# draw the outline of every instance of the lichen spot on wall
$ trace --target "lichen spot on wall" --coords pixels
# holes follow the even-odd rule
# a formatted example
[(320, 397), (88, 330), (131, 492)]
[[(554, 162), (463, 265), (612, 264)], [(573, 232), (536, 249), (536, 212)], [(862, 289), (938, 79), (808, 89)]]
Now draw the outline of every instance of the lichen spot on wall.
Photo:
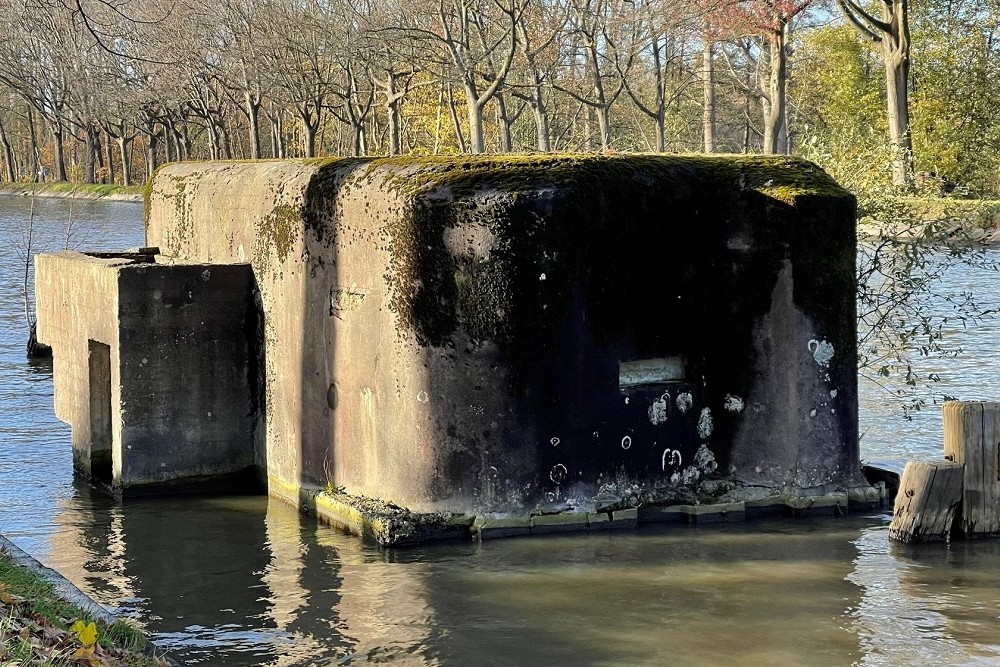
[(714, 429), (713, 418), (710, 408), (707, 407), (702, 409), (699, 418), (697, 426), (698, 434), (701, 439), (707, 439), (712, 433)]
[(648, 415), (650, 423), (655, 426), (663, 423), (667, 421), (669, 414), (669, 401), (670, 397), (668, 393), (664, 391), (664, 394), (651, 405), (648, 410)]
[(727, 394), (724, 400), (724, 407), (726, 411), (736, 413), (742, 413), (745, 408), (745, 402), (741, 397), (730, 394)]
[(828, 367), (835, 354), (834, 346), (825, 340), (811, 339), (808, 344), (808, 349), (817, 363), (822, 367)]
[(275, 206), (269, 214), (260, 220), (258, 224), (258, 236), (254, 251), (254, 263), (262, 268), (266, 268), (269, 248), (274, 248), (279, 264), (284, 263), (296, 242), (299, 230), (303, 227), (303, 215), (301, 206), (283, 203)]

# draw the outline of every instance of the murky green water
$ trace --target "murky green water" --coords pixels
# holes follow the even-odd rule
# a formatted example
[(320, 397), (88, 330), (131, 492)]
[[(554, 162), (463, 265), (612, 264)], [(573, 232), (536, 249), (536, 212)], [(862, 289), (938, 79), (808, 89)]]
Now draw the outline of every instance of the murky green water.
[[(0, 530), (106, 605), (136, 619), (187, 665), (325, 665), (379, 663), (406, 665), (953, 665), (1000, 664), (1000, 540), (909, 548), (887, 543), (885, 516), (762, 522), (714, 527), (673, 526), (628, 533), (517, 539), (406, 550), (380, 550), (304, 518), (285, 505), (262, 497), (150, 499), (115, 504), (72, 479), (68, 429), (52, 416), (50, 366), (25, 363), (17, 287), (22, 266), (12, 251), (28, 201), (0, 197), (0, 237), (7, 234), (0, 270)], [(866, 458), (931, 457), (939, 454), (940, 425), (933, 412), (910, 423), (898, 421), (893, 405), (869, 387), (861, 401)], [(944, 370), (948, 390), (969, 399), (1000, 395), (988, 359), (998, 366), (993, 325), (966, 332), (969, 353)], [(73, 217), (90, 238), (87, 247), (121, 248), (141, 244), (141, 205), (74, 203)], [(38, 211), (49, 247), (63, 244), (68, 202), (39, 200)], [(983, 278), (967, 272), (954, 279), (973, 283)]]

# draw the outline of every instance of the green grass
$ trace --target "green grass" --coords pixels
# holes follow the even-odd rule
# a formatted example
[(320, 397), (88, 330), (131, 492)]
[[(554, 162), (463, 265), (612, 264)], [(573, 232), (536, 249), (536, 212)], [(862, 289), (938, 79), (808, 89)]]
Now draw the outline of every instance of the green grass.
[(99, 198), (116, 195), (126, 195), (141, 197), (143, 192), (143, 186), (127, 186), (110, 184), (88, 184), (64, 182), (34, 184), (30, 183), (0, 183), (0, 193), (26, 195), (33, 192), (39, 196), (81, 196), (93, 198)]
[(4, 592), (24, 601), (13, 605), (0, 604), (0, 664), (62, 665), (74, 664), (66, 657), (53, 656), (49, 661), (38, 662), (33, 654), (31, 643), (22, 637), (10, 632), (11, 628), (19, 626), (27, 619), (65, 631), (77, 620), (96, 623), (98, 630), (98, 644), (104, 649), (112, 651), (119, 656), (120, 664), (129, 667), (154, 667), (165, 663), (151, 656), (147, 639), (139, 629), (127, 622), (117, 621), (110, 626), (60, 597), (52, 584), (36, 572), (13, 562), (8, 555), (0, 551), (0, 583)]

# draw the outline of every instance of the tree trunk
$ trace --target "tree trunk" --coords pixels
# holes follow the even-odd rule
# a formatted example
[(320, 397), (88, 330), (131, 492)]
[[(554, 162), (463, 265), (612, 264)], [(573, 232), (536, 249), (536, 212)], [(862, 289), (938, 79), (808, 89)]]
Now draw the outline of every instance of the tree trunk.
[(503, 154), (512, 152), (511, 122), (509, 116), (504, 96), (497, 94), (495, 100), (497, 123), (499, 128), (500, 142), (500, 150)]
[(29, 106), (27, 115), (29, 130), (31, 153), (31, 161), (32, 167), (31, 178), (31, 182), (38, 182), (41, 174), (40, 152), (39, 148), (35, 122), (34, 117), (34, 110)]
[(908, 101), (908, 77), (909, 69), (908, 48), (905, 53), (898, 48), (893, 48), (886, 43), (890, 40), (884, 39), (882, 43), (887, 83), (887, 109), (890, 145), (893, 151), (893, 184), (898, 187), (913, 188), (913, 162)]
[(93, 184), (96, 182), (98, 158), (99, 158), (99, 146), (97, 142), (96, 131), (92, 124), (88, 123), (84, 129), (85, 162), (84, 175), (84, 182), (88, 184)]
[(114, 163), (114, 150), (112, 144), (110, 135), (106, 135), (106, 140), (102, 142), (103, 147), (106, 152), (105, 158), (106, 176), (105, 182), (113, 185), (116, 181), (116, 171)]
[(399, 106), (401, 102), (401, 98), (397, 97), (396, 80), (394, 75), (391, 71), (387, 73), (386, 82), (386, 104), (388, 127), (388, 155), (393, 156), (402, 154), (400, 123), (400, 113)]
[(601, 149), (606, 150), (611, 146), (611, 130), (609, 105), (603, 104), (595, 107), (600, 135)]
[(283, 120), (282, 114), (280, 112), (272, 116), (268, 115), (271, 125), (272, 141), (273, 143), (272, 152), (275, 158), (283, 159), (287, 157), (287, 147), (285, 139)]
[[(442, 120), (444, 101), (444, 92), (445, 88), (443, 82), (439, 92), (438, 102), (436, 112), (434, 140), (432, 154), (435, 155), (439, 154), (441, 138)], [(452, 116), (454, 120), (455, 116), (453, 111)]]
[(254, 160), (262, 159), (259, 121), (260, 105), (259, 101), (255, 101), (250, 93), (246, 92), (244, 96), (245, 100), (248, 119), (250, 144), (250, 158)]
[(762, 150), (764, 154), (773, 155), (779, 153), (779, 140), (783, 133), (783, 128), (785, 120), (785, 94), (787, 61), (785, 47), (785, 38), (784, 25), (780, 30), (770, 36), (770, 70), (768, 86), (768, 100), (767, 109), (764, 120), (764, 134)]
[(226, 160), (233, 160), (233, 152), (231, 139), (226, 125), (222, 119), (220, 118), (216, 125), (221, 147), (222, 155)]
[(174, 125), (170, 128), (173, 135), (177, 154), (177, 159), (183, 161), (190, 160), (191, 150), (191, 141), (186, 123), (179, 132)]
[(708, 153), (713, 153), (717, 150), (716, 135), (716, 118), (714, 76), (714, 44), (706, 38), (703, 38), (702, 82), (703, 86), (703, 152)]
[(55, 180), (63, 182), (68, 180), (66, 171), (64, 154), (63, 139), (63, 130), (60, 120), (50, 121), (50, 127), (53, 138), (54, 155), (55, 163)]
[(366, 155), (367, 150), (364, 123), (363, 120), (354, 119), (351, 123), (352, 133), (352, 155), (355, 157), (362, 157)]
[(478, 100), (478, 91), (467, 82), (465, 88), (467, 112), (469, 124), (469, 149), (471, 154), (481, 154), (485, 152), (485, 147), (483, 127), (483, 117), (482, 108)]
[(544, 152), (549, 152), (551, 149), (551, 143), (549, 121), (542, 88), (542, 80), (536, 69), (532, 69), (533, 83), (532, 110), (535, 118), (536, 134), (536, 141), (538, 150)]
[[(751, 130), (750, 111), (751, 103), (749, 93), (744, 95), (744, 104), (743, 109), (744, 121), (743, 144), (742, 152), (746, 154), (750, 152), (751, 144)], [(745, 86), (749, 91), (750, 81), (750, 73), (746, 74)]]
[(209, 150), (209, 159), (214, 161), (220, 159), (219, 142), (216, 125), (209, 119), (205, 118), (206, 122)]
[(303, 131), (303, 157), (310, 158), (315, 157), (315, 150), (317, 129), (304, 115), (302, 121)]
[(163, 136), (164, 153), (165, 161), (169, 163), (170, 162), (176, 161), (177, 149), (176, 134), (173, 130), (172, 124), (168, 125), (164, 125), (162, 130)]
[(146, 157), (147, 169), (147, 180), (151, 179), (159, 165), (158, 160), (158, 155), (159, 133), (154, 129), (149, 134), (147, 144), (147, 153)]
[(388, 154), (392, 156), (397, 156), (402, 154), (400, 119), (399, 107), (399, 102), (397, 101), (390, 104), (388, 108), (388, 137), (389, 141)]
[[(651, 48), (653, 61), (655, 68), (655, 80), (656, 84), (655, 107), (652, 115), (655, 125), (655, 150), (659, 153), (665, 152), (665, 124), (666, 109), (664, 73), (659, 45), (659, 37), (652, 41)], [(648, 115), (649, 110), (645, 109), (640, 104), (640, 109)], [(669, 48), (669, 41), (665, 46)]]
[(3, 147), (6, 179), (9, 183), (16, 181), (13, 151), (5, 131), (2, 125), (0, 125), (0, 143)]
[(911, 190), (913, 186), (913, 161), (908, 99), (908, 88), (910, 37), (908, 17), (908, 0), (885, 0), (881, 1), (881, 20), (875, 19), (855, 3), (847, 0), (837, 0), (838, 5), (862, 38), (879, 44), (885, 67), (887, 96), (886, 103), (890, 145), (893, 151), (892, 177), (894, 186)]
[(122, 164), (122, 179), (123, 185), (127, 186), (131, 185), (131, 159), (130, 152), (128, 149), (128, 142), (124, 136), (124, 135), (117, 138), (117, 142)]
[(589, 58), (593, 89), (595, 94), (596, 102), (590, 103), (597, 117), (600, 136), (600, 148), (605, 151), (610, 147), (611, 139), (610, 106), (605, 92), (603, 79), (599, 67), (599, 58), (595, 44), (591, 41), (586, 52)]
[(449, 107), (459, 147), (461, 153), (465, 153), (467, 152), (464, 134), (462, 130), (455, 103), (453, 90), (450, 84), (448, 88)]

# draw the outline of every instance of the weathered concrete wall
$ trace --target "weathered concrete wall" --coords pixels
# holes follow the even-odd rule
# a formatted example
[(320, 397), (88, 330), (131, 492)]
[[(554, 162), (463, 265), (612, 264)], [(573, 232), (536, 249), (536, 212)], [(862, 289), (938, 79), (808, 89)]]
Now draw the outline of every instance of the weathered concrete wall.
[(592, 495), (602, 485), (652, 487), (695, 476), (691, 464), (704, 443), (725, 472), (752, 483), (805, 488), (861, 485), (858, 469), (854, 285), (854, 200), (815, 166), (791, 159), (618, 156), (306, 161), (170, 165), (157, 174), (148, 197), (147, 243), (188, 262), (251, 262), (264, 316), (263, 386), (266, 427), (256, 453), (275, 494), (293, 498), (300, 484), (325, 484), (418, 509), (505, 510), (554, 496)]
[(72, 440), (75, 467), (91, 475), (90, 340), (110, 347), (111, 416), (112, 442), (121, 442), (121, 417), (119, 385), (118, 332), (116, 319), (118, 291), (116, 267), (130, 263), (130, 259), (91, 257), (69, 252), (35, 256), (36, 311), (38, 339), (53, 347), (54, 406), (56, 417), (72, 426)]
[(123, 487), (236, 473), (253, 467), (253, 442), (256, 413), (252, 397), (252, 353), (246, 334), (248, 317), (252, 319), (251, 273), (245, 265), (187, 265), (139, 264), (119, 269), (119, 307), (121, 402), (124, 413), (121, 440), (129, 449), (123, 454), (120, 483)]
[(65, 252), (36, 258), (36, 284), (39, 338), (54, 348), (56, 415), (73, 426), (74, 459), (78, 468), (126, 493), (176, 481), (215, 478), (253, 469), (253, 442), (258, 410), (255, 399), (257, 381), (255, 340), (257, 315), (253, 299), (252, 273), (247, 265), (174, 265), (155, 262), (153, 255), (94, 256)]

